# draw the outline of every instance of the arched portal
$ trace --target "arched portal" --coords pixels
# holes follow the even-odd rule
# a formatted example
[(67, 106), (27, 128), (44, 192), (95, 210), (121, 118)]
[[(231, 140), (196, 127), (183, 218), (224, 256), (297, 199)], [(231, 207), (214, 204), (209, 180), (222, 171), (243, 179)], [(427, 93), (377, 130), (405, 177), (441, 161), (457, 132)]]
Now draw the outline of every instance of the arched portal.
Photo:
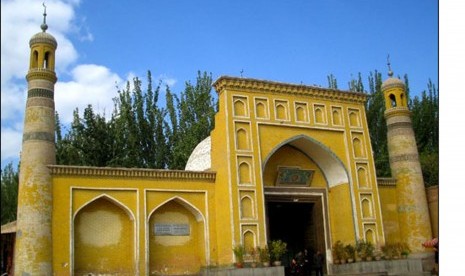
[(106, 196), (102, 196), (92, 201), (79, 210), (74, 219), (74, 275), (89, 275), (106, 274), (135, 275), (134, 224), (134, 219), (131, 213), (121, 204), (115, 200)]
[(199, 272), (201, 266), (206, 265), (205, 232), (204, 228), (205, 220), (202, 214), (193, 206), (185, 200), (176, 197), (162, 204), (151, 212), (149, 216), (149, 224), (147, 229), (149, 237), (149, 269), (150, 273), (160, 273), (164, 275), (194, 274)]
[[(330, 203), (338, 201), (352, 202), (349, 190), (349, 176), (343, 162), (326, 146), (312, 138), (305, 135), (299, 135), (283, 142), (275, 147), (266, 157), (263, 164), (263, 181), (265, 197), (267, 241), (281, 239), (288, 243), (288, 252), (282, 261), (284, 265), (288, 265), (294, 255), (305, 249), (312, 251), (318, 250), (325, 252), (331, 248), (332, 242), (330, 224)], [(341, 212), (342, 216), (352, 218), (351, 204)], [(351, 225), (346, 225), (347, 229), (352, 229)], [(336, 219), (336, 224), (340, 222)]]

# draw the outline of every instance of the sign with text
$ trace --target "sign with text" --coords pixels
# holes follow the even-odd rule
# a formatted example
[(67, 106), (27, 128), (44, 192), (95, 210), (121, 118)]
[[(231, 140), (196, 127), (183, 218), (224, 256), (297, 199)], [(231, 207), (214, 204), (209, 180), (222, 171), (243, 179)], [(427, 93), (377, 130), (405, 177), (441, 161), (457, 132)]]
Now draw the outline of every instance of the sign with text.
[(190, 229), (189, 224), (155, 224), (154, 233), (158, 236), (189, 236), (190, 234)]

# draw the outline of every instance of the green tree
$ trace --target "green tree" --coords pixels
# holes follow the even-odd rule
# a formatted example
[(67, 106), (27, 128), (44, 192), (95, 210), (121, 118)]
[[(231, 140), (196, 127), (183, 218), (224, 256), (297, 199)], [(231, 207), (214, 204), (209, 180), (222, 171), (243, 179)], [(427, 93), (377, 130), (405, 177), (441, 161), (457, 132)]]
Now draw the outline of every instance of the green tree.
[(332, 74), (331, 74), (327, 76), (328, 84), (328, 88), (333, 89), (338, 89), (337, 81), (334, 75)]
[(12, 163), (8, 163), (5, 167), (1, 172), (1, 225), (16, 220), (17, 209), (18, 191), (19, 175), (18, 170), (14, 170)]
[[(172, 160), (169, 161), (169, 168), (174, 169), (184, 169), (186, 163), (190, 155), (197, 144), (210, 135), (211, 130), (214, 128), (214, 116), (217, 110), (216, 108), (217, 104), (212, 96), (212, 75), (205, 72), (203, 74), (199, 71), (197, 77), (195, 86), (189, 82), (185, 82), (185, 88), (179, 98), (174, 95), (177, 105), (177, 112), (173, 114), (172, 107), (167, 110), (170, 116), (172, 131), (170, 132), (172, 141)], [(172, 99), (166, 101), (171, 105)]]
[(382, 77), (381, 73), (375, 70), (374, 72), (370, 72), (368, 79), (368, 84), (369, 90), (368, 99), (366, 103), (366, 113), (370, 138), (372, 146), (377, 176), (386, 177), (391, 175), (387, 145), (387, 128), (384, 116), (385, 106), (383, 94), (381, 90), (382, 81)]

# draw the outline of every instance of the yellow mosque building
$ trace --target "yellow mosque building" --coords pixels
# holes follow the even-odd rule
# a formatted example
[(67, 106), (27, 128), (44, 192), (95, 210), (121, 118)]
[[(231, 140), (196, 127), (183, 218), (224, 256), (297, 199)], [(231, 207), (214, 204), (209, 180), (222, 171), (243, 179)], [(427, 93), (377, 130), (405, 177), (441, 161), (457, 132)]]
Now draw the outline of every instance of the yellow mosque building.
[(362, 239), (379, 246), (387, 242), (406, 241), (412, 250), (411, 258), (421, 258), (432, 254), (420, 245), (434, 235), (406, 96), (404, 84), (390, 73), (382, 88), (386, 102), (386, 119), (388, 126), (388, 143), (393, 179), (378, 179), (376, 174), (365, 110), (366, 94), (247, 78), (222, 76), (213, 83), (218, 96), (219, 110), (215, 117), (215, 130), (195, 148), (184, 170), (168, 170), (98, 167), (61, 166), (55, 164), (54, 128), (55, 124), (54, 84), (58, 81), (55, 72), (55, 53), (58, 42), (48, 33), (45, 18), (42, 30), (30, 39), (30, 66), (27, 74), (28, 88), (21, 159), (15, 254), (15, 275), (179, 275), (199, 273), (203, 267), (231, 267), (236, 260), (232, 248), (241, 244), (247, 249), (266, 246), (272, 240), (284, 240), (293, 253), (308, 247), (325, 253), (327, 269), (332, 265), (331, 246), (339, 240), (347, 244)]

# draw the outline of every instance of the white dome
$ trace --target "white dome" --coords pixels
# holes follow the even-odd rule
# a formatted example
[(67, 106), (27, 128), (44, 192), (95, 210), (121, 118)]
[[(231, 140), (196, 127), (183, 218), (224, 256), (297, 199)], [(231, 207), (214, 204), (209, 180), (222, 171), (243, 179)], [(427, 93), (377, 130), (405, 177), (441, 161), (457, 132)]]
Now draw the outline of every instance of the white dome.
[(185, 167), (185, 170), (194, 171), (205, 171), (211, 169), (211, 137), (209, 136), (206, 138), (197, 145), (191, 154), (189, 158)]

